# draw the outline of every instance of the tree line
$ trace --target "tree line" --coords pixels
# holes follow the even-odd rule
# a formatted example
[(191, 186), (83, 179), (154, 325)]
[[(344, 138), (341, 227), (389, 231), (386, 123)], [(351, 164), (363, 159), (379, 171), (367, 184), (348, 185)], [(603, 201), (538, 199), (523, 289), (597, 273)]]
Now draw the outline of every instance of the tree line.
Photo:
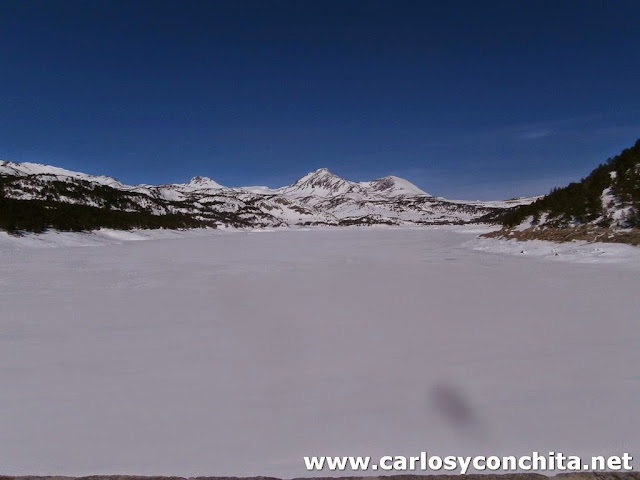
[(547, 195), (531, 204), (517, 207), (505, 213), (502, 219), (504, 226), (515, 226), (532, 216), (534, 223), (540, 221), (542, 215), (547, 215), (545, 225), (564, 226), (571, 222), (584, 223), (595, 222), (600, 226), (609, 227), (613, 222), (602, 203), (602, 194), (605, 189), (610, 188), (610, 194), (615, 198), (614, 205), (606, 206), (628, 209), (622, 221), (624, 227), (640, 227), (640, 138), (634, 146), (626, 149), (616, 156), (595, 168), (587, 177), (561, 188), (555, 188)]

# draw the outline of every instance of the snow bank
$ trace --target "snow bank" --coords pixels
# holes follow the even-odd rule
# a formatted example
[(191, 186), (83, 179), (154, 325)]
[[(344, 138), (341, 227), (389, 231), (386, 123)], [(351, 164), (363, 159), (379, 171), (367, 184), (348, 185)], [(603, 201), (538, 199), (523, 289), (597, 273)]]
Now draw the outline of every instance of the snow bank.
[(474, 250), (497, 254), (518, 255), (524, 255), (536, 257), (552, 261), (567, 261), (583, 263), (612, 263), (640, 265), (640, 248), (629, 245), (616, 243), (593, 243), (582, 241), (574, 241), (561, 243), (537, 240), (523, 241), (486, 238), (480, 238), (469, 241), (466, 245)]

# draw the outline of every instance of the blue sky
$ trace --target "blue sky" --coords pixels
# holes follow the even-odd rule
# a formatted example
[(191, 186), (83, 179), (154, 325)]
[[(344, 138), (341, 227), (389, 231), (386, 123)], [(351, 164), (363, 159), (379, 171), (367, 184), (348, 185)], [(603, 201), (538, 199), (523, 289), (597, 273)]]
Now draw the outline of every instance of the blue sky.
[(637, 0), (401, 1), (115, 1), (1, 1), (0, 12), (0, 159), (47, 163), (91, 173), (108, 174), (128, 183), (182, 182), (195, 175), (206, 175), (225, 185), (284, 185), (321, 166), (352, 180), (365, 180), (390, 174), (405, 177), (432, 194), (465, 199), (494, 199), (543, 193), (581, 177), (640, 137), (640, 5)]

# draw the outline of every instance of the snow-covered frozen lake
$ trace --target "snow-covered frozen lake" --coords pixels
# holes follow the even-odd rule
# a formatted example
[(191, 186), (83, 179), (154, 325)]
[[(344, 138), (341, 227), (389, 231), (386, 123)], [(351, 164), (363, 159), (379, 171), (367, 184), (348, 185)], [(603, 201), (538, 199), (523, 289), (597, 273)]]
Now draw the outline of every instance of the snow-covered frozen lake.
[(367, 228), (256, 232), (203, 232), (172, 238), (119, 242), (119, 233), (85, 236), (63, 234), (18, 240), (0, 236), (0, 474), (129, 474), (317, 476), (304, 470), (303, 455), (416, 455), (422, 450), (441, 455), (512, 455), (553, 451), (580, 455), (640, 453), (640, 249), (624, 246), (552, 245), (476, 240), (477, 228), (444, 227), (401, 229)]

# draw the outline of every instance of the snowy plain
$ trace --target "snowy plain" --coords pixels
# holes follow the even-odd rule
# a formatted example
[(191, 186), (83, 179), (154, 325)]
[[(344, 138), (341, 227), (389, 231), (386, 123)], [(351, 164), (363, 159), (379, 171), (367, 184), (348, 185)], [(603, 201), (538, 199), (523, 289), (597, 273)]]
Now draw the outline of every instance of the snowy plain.
[(441, 455), (514, 455), (553, 451), (585, 456), (630, 453), (640, 456), (640, 321), (640, 249), (621, 245), (504, 241), (476, 238), (482, 227), (435, 227), (427, 228), (355, 228), (240, 232), (236, 231), (55, 233), (18, 239), (0, 233), (0, 474), (90, 474), (318, 476), (304, 470), (303, 455), (416, 455), (423, 451)]

